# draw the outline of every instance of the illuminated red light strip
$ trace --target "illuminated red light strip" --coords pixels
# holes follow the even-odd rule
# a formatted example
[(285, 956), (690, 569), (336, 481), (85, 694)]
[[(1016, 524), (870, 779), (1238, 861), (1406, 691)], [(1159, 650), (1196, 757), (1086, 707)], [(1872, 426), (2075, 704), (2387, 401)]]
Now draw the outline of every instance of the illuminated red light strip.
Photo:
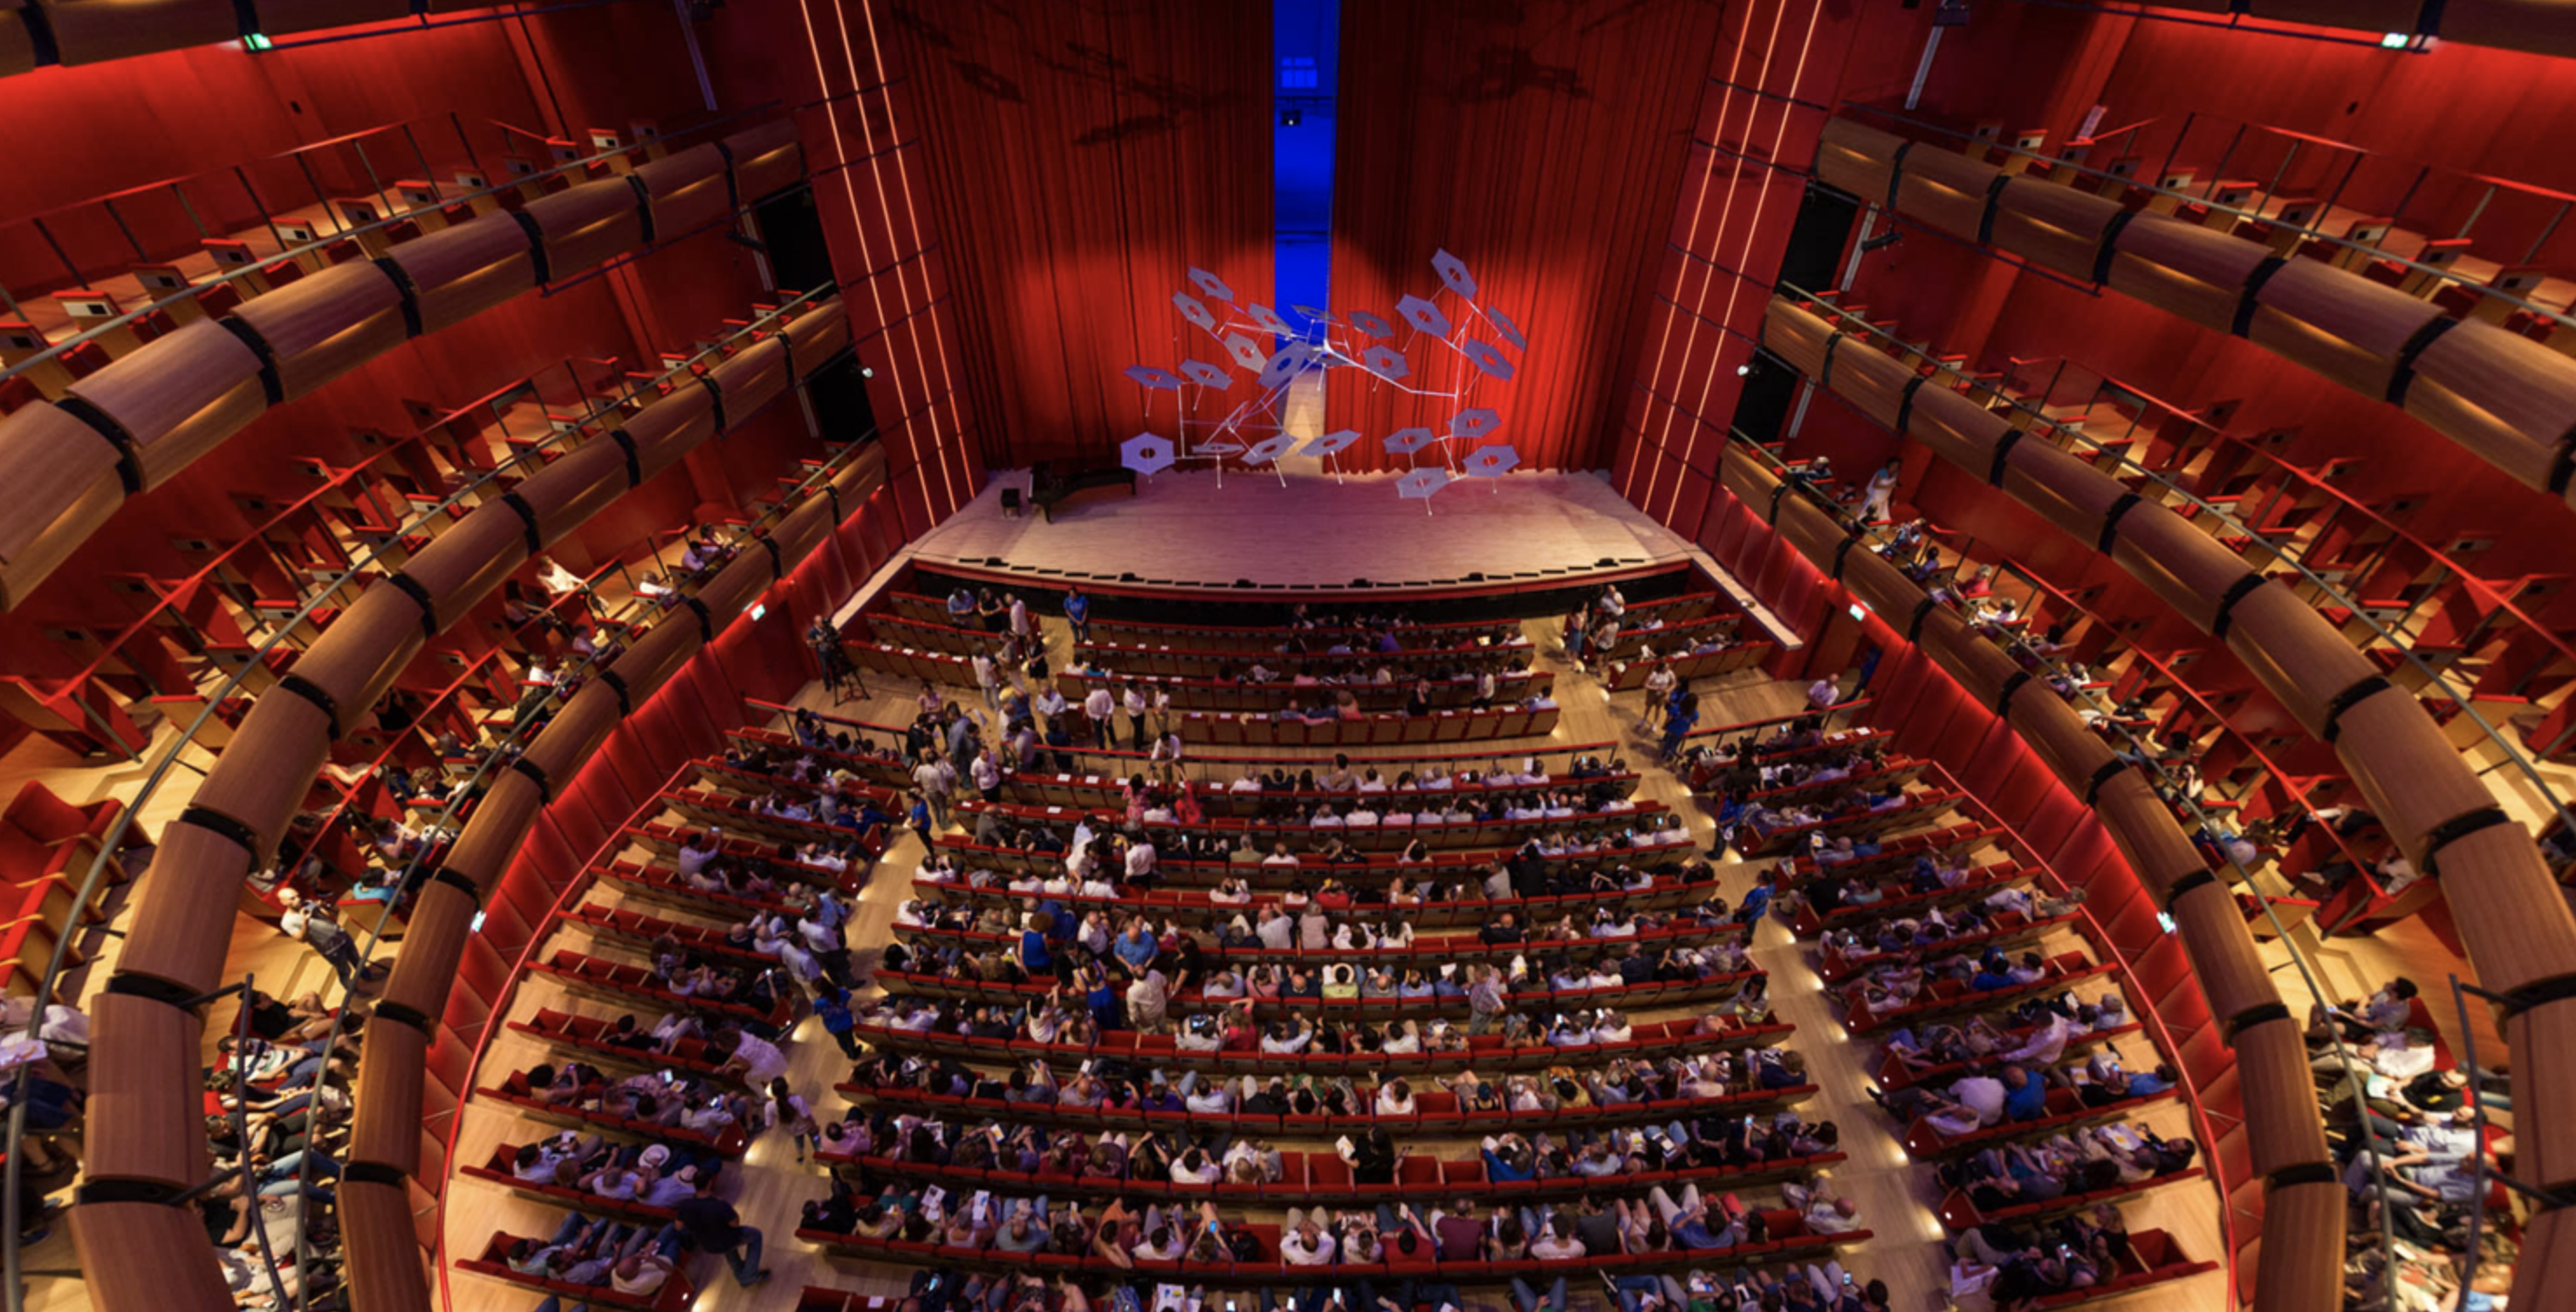
[[(1771, 159), (1777, 161), (1802, 80), (1823, 0), (1813, 0), (1787, 97), (1783, 102), (1771, 151)], [(1748, 223), (1744, 244), (1744, 256), (1751, 257), (1777, 168), (1765, 168), (1754, 211)], [(1733, 313), (1746, 281), (1739, 274), (1731, 283), (1726, 310), (1717, 320), (1720, 324), (1731, 323)], [(1694, 412), (1704, 410), (1708, 393), (1719, 371), (1711, 369), (1704, 375), (1701, 395)], [(1748, 261), (1740, 259), (1735, 262), (1740, 269)], [(1782, 0), (1781, 13), (1788, 7), (1788, 0)]]
[[(882, 176), (882, 159), (875, 147), (873, 131), (862, 102), (858, 111), (865, 149), (869, 152), (868, 166), (879, 206), (886, 223), (890, 257), (897, 243), (892, 224), (892, 211)], [(927, 369), (908, 281), (899, 266), (894, 270), (903, 304), (905, 334), (913, 347), (916, 371), (926, 385)], [(846, 0), (834, 0), (833, 9), (843, 47), (845, 65), (855, 87), (863, 86), (846, 20)], [(945, 505), (942, 515), (952, 512), (960, 502), (943, 453), (939, 462)], [(935, 450), (939, 444), (935, 402), (926, 400), (925, 412), (930, 424), (930, 437)], [(888, 111), (890, 134), (893, 134), (891, 91), (880, 91)], [(918, 443), (913, 446), (916, 466), (921, 462)], [(882, 85), (881, 53), (872, 50), (872, 56), (878, 60)], [(868, 17), (872, 42), (874, 38), (871, 7)], [(918, 244), (919, 230), (916, 222), (912, 232)]]
[[(1752, 20), (1752, 6), (1747, 6), (1743, 27), (1732, 55), (1714, 135), (1722, 136), (1724, 123), (1730, 110), (1736, 79)], [(1716, 153), (1712, 151), (1708, 166), (1702, 173), (1683, 247), (1687, 253), (1695, 242), (1711, 177), (1716, 167)], [(1671, 330), (1681, 312), (1677, 305), (1666, 306), (1663, 330), (1659, 337), (1657, 353), (1647, 381), (1650, 388), (1660, 382), (1660, 372), (1668, 349)], [(1620, 493), (1642, 508), (1643, 502), (1631, 496), (1636, 469), (1642, 461), (1632, 462)], [(1675, 302), (1680, 302), (1690, 263), (1684, 258), (1676, 277)], [(1671, 409), (1667, 406), (1663, 431), (1658, 433), (1653, 444), (1659, 451), (1669, 431)], [(1653, 478), (1650, 474), (1648, 496), (1652, 494)]]
[[(800, 15), (804, 23), (817, 74), (817, 95), (823, 98), (832, 133), (836, 160), (846, 160), (844, 139), (838, 119), (838, 98), (831, 94), (818, 40), (810, 15), (809, 0), (798, 0)], [(849, 167), (835, 169), (841, 179), (850, 210), (852, 226), (860, 246), (861, 268), (872, 270), (875, 266), (865, 231), (863, 216)], [(865, 277), (875, 313), (875, 321), (881, 330), (887, 322), (884, 301), (873, 274)], [(910, 414), (910, 409), (901, 372), (890, 368), (891, 381), (897, 393), (897, 413)], [(857, 111), (864, 122), (864, 108), (862, 104)], [(910, 451), (918, 464), (917, 446)]]
[[(1716, 230), (1712, 237), (1712, 250), (1723, 248), (1742, 174), (1738, 166), (1732, 172)], [(1778, 0), (1755, 86), (1766, 85), (1788, 0)], [(1731, 103), (1735, 87), (1734, 70), (1731, 69), (1720, 118), (1712, 135), (1712, 142), (1723, 141), (1726, 118), (1724, 107)], [(1659, 463), (1650, 480), (1644, 497), (1634, 502), (1652, 515), (1651, 505), (1660, 482), (1662, 467)], [(1681, 359), (1686, 368), (1695, 346), (1700, 317), (1693, 314), (1685, 339), (1685, 348)], [(1747, 131), (1749, 135), (1758, 114), (1759, 98), (1748, 94)], [(1657, 438), (1657, 446), (1668, 449), (1672, 414), (1668, 412)], [(1748, 5), (1744, 32), (1739, 39), (1738, 55), (1748, 40), (1754, 9)], [(1703, 375), (1704, 384), (1698, 407), (1691, 412), (1695, 421), (1706, 400), (1706, 382), (1715, 374), (1712, 368)], [(1714, 272), (1703, 271), (1703, 291)], [(1711, 169), (1716, 165), (1716, 152), (1712, 151)], [(1676, 295), (1677, 305), (1682, 298)]]
[[(944, 337), (928, 274), (929, 263), (926, 255), (921, 262), (924, 284), (925, 315), (929, 318), (934, 339), (934, 354), (942, 368), (944, 398), (952, 408), (952, 428), (957, 440), (952, 444), (960, 463), (963, 480), (972, 489), (972, 468), (967, 462), (963, 439), (963, 424), (955, 412), (956, 392)], [(882, 45), (874, 23), (872, 0), (863, 0), (863, 9), (878, 86), (887, 88), (883, 94), (889, 121), (889, 135), (899, 143), (903, 138), (895, 119), (893, 95), (882, 56)], [(904, 197), (916, 250), (923, 248), (922, 233), (906, 160), (899, 145), (895, 152), (900, 189)], [(952, 513), (959, 503), (953, 485), (948, 485)], [(946, 479), (946, 460), (943, 452), (942, 471)], [(918, 331), (915, 327), (914, 336), (918, 358)]]

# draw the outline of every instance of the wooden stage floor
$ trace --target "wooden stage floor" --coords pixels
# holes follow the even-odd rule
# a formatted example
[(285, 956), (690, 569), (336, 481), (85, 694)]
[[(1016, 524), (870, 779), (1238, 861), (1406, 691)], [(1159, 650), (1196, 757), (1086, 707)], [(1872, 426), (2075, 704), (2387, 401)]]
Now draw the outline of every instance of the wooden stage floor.
[(1616, 562), (1604, 568), (1682, 561), (1695, 551), (1690, 543), (1647, 518), (1593, 474), (1516, 472), (1497, 479), (1459, 480), (1426, 502), (1399, 498), (1394, 475), (1225, 475), (1170, 471), (1141, 480), (1133, 499), (1116, 490), (1087, 491), (1060, 506), (1052, 523), (1028, 509), (1015, 519), (1001, 513), (1000, 489), (1028, 486), (1024, 471), (997, 476), (976, 500), (913, 545), (919, 562), (983, 564), (995, 556), (1010, 568), (1042, 567), (1116, 576), (1123, 572), (1185, 584), (1230, 588), (1238, 578), (1258, 583), (1306, 584), (1367, 578), (1379, 586), (1453, 581), (1475, 572), (1494, 574)]

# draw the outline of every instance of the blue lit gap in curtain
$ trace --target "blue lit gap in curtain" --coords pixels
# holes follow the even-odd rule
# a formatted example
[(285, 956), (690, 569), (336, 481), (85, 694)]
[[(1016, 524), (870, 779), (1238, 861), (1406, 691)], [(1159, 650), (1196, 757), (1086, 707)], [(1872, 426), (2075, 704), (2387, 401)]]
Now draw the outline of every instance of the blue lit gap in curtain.
[(1311, 331), (1313, 326), (1291, 308), (1294, 304), (1329, 309), (1330, 226), (1334, 175), (1340, 0), (1273, 0), (1274, 88), (1274, 270), (1277, 310), (1292, 326)]

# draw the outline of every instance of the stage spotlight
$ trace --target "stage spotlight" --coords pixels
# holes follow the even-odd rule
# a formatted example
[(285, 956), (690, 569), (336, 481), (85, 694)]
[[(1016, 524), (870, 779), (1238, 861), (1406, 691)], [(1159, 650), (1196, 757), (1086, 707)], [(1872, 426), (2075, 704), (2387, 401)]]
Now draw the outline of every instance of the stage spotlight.
[(1887, 232), (1864, 240), (1859, 247), (1862, 252), (1874, 252), (1894, 245), (1903, 237), (1902, 229), (1892, 229)]
[(1279, 120), (1281, 126), (1288, 127), (1300, 126), (1302, 122), (1302, 108), (1291, 106), (1281, 109)]
[(1735, 372), (1740, 377), (1748, 376), (1751, 372), (1751, 368), (1750, 364), (1744, 364), (1738, 366)]

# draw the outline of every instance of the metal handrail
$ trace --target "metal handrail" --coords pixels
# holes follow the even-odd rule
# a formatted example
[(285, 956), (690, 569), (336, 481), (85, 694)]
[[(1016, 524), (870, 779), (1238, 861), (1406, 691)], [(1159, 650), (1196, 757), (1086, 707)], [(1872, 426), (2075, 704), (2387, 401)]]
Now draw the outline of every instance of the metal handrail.
[[(88, 905), (145, 802), (153, 796), (224, 699), (236, 692), (251, 669), (264, 668), (264, 658), (308, 619), (319, 604), (371, 566), (400, 540), (400, 533), (351, 563), (334, 584), (303, 604), (291, 618), (215, 691), (187, 728), (162, 753), (102, 841), (81, 882), (73, 905)], [(5, 1284), (6, 1312), (24, 1312), (22, 1254), (18, 1231), (21, 1218), (20, 1186), (24, 1154), (10, 1153), (0, 1173), (0, 1267), (0, 1284)], [(672, 378), (688, 373), (693, 365), (782, 319), (790, 310), (814, 301), (833, 289), (827, 285), (796, 295), (715, 343), (583, 414), (583, 426)], [(416, 527), (460, 505), (468, 495), (583, 431), (577, 427), (547, 435), (417, 516), (406, 527)], [(61, 934), (35, 987), (39, 1004), (26, 1032), (33, 1038), (41, 1025), (43, 1000), (52, 998), (77, 935)], [(24, 1070), (20, 1071), (7, 1123), (7, 1143), (14, 1144), (25, 1132)]]
[[(2236, 877), (2229, 882), (2252, 896), (2271, 925), (2310, 996), (2319, 1007), (2332, 1007), (2312, 965), (2297, 947), (2279, 913), (2249, 870), (2219, 843), (2210, 846)], [(2183, 788), (2166, 770), (2151, 744), (2142, 744), (2123, 726), (2121, 735), (2131, 743), (2134, 765), (2154, 775), (2159, 796), (2186, 809), (2206, 834), (2218, 831), (2218, 820), (2202, 808), (2194, 792)], [(1809, 479), (1787, 475), (1784, 461), (1758, 444), (1745, 442), (1748, 451), (1782, 475), (1784, 483), (1835, 515), (1836, 519), (1860, 526), (1853, 534), (1867, 545), (1876, 531), (1858, 519), (1856, 513), (1825, 496)], [(2333, 1048), (2349, 1096), (2360, 1106), (2365, 1087), (2351, 1052), (2338, 1035)], [(2383, 1258), (2394, 1263), (2394, 1238), (2384, 1206), (2381, 1217)], [(2062, 663), (2033, 649), (2032, 656), (2058, 674), (2065, 673)], [(2376, 1171), (2380, 1157), (2365, 1135), (2363, 1151)]]
[[(244, 278), (279, 259), (287, 259), (318, 251), (356, 234), (383, 230), (422, 212), (515, 190), (525, 183), (562, 174), (629, 153), (634, 147), (620, 147), (565, 162), (544, 171), (465, 194), (439, 205), (403, 210), (368, 224), (341, 228), (328, 236), (282, 250), (277, 256), (194, 283), (169, 295), (73, 335), (0, 371), (0, 383), (60, 356), (82, 344), (127, 327), (146, 316), (198, 298), (210, 287)], [(784, 102), (774, 99), (712, 118), (671, 135), (686, 135), (775, 108)]]
[(1911, 115), (1846, 98), (1837, 107), (1844, 111), (1859, 111), (1962, 142), (1977, 142), (1985, 147), (2073, 173), (2236, 216), (2241, 219), (2298, 232), (2306, 238), (2401, 265), (2410, 272), (2426, 275), (2511, 305), (2564, 328), (2576, 324), (2576, 317), (2481, 283), (2471, 283), (2452, 270), (2402, 257), (2382, 248), (2330, 234), (2318, 228), (2288, 225), (2250, 210), (2218, 203), (2214, 199), (2132, 178), (2126, 178), (1996, 140), (1985, 139)]
[[(2346, 609), (2392, 651), (2423, 675), (2427, 686), (2438, 687), (2547, 801), (2570, 832), (2576, 832), (2576, 815), (2527, 756), (2477, 710), (2471, 696), (2454, 686), (2450, 679), (2421, 658), (2404, 638), (2382, 625), (2359, 603), (2274, 544), (2273, 538), (2244, 523), (2232, 512), (2188, 490), (2173, 479), (2076, 432), (2070, 435), (2089, 444), (2095, 454), (2116, 459), (2122, 471), (2148, 479), (2191, 506), (2251, 540), (2262, 542), (2276, 557), (2336, 606)], [(1778, 285), (1783, 293), (1804, 299), (1812, 308), (1831, 317), (1842, 329), (1909, 350), (1907, 343), (1836, 304), (1786, 282)], [(1939, 371), (1948, 373), (2055, 432), (2058, 427), (2039, 409), (1996, 386), (1964, 372), (1945, 368)]]

